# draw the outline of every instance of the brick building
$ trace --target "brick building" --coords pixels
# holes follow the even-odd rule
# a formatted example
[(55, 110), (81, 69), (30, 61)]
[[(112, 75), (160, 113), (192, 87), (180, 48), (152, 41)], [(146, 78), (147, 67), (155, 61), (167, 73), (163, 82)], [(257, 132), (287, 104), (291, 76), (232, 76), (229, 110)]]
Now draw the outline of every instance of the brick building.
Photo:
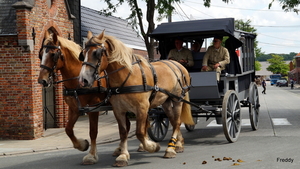
[(299, 53), (293, 58), (295, 58), (295, 62), (294, 67), (292, 63), (291, 62), (290, 67), (291, 71), (289, 73), (289, 78), (295, 80), (297, 84), (300, 84), (300, 53)]
[[(96, 12), (80, 6), (80, 0), (0, 0), (0, 83), (0, 139), (35, 139), (41, 137), (46, 126), (47, 127), (65, 127), (67, 116), (68, 106), (63, 102), (62, 91), (62, 84), (56, 86), (55, 88), (45, 90), (37, 83), (40, 67), (40, 62), (38, 55), (40, 49), (43, 41), (45, 31), (56, 31), (60, 36), (74, 40), (77, 43), (81, 44), (86, 34), (87, 28), (97, 34), (104, 29), (92, 29), (92, 26), (81, 20), (89, 20), (95, 18), (91, 15), (84, 16), (84, 10), (91, 13)], [(117, 26), (106, 26), (107, 34), (115, 36), (146, 57), (147, 55), (143, 41), (137, 37), (135, 32), (127, 25), (125, 30), (131, 29), (125, 36), (118, 34), (112, 34), (117, 30), (110, 32), (108, 31)], [(108, 17), (110, 20), (103, 20), (102, 25), (106, 25), (114, 20), (123, 28), (126, 21), (118, 18)], [(50, 114), (53, 122), (45, 120), (50, 118), (48, 110), (50, 110)], [(53, 96), (45, 96), (47, 91)], [(134, 37), (134, 41), (127, 38)], [(48, 106), (49, 100), (51, 104)]]

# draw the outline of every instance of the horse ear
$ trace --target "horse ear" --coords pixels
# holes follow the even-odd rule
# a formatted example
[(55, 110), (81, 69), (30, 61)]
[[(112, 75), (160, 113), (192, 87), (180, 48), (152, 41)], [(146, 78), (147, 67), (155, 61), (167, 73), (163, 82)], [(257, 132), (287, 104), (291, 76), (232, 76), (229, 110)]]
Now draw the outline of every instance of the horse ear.
[(53, 33), (52, 37), (53, 35), (53, 41), (56, 45), (58, 41), (58, 37), (56, 33)]
[(45, 35), (44, 39), (48, 39), (50, 37), (50, 33), (47, 31), (45, 31)]
[(79, 55), (79, 59), (80, 61), (84, 61), (84, 56), (82, 51)]
[(92, 32), (90, 31), (88, 31), (87, 38), (87, 39), (91, 39), (93, 36)]
[(98, 39), (103, 40), (104, 38), (105, 28), (102, 33), (98, 36)]
[(108, 45), (111, 51), (115, 50), (114, 49), (114, 46), (111, 42), (110, 40), (106, 40), (106, 42)]

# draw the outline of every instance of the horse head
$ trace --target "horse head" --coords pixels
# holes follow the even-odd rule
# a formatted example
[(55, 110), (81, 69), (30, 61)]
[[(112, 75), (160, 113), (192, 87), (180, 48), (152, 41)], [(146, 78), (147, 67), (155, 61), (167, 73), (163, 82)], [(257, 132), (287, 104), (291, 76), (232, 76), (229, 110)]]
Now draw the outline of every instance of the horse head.
[(38, 79), (38, 83), (42, 84), (45, 87), (50, 87), (53, 82), (53, 80), (55, 72), (63, 66), (64, 62), (63, 52), (62, 52), (59, 41), (58, 40), (58, 35), (55, 33), (51, 33), (51, 34), (47, 31), (46, 31), (43, 45), (40, 50), (39, 55), (40, 61), (41, 59), (41, 63), (40, 68), (41, 66), (40, 73)]
[(89, 30), (88, 32), (87, 38), (88, 40), (85, 45), (85, 48), (81, 53), (79, 57), (80, 60), (83, 61), (82, 68), (79, 77), (79, 82), (82, 87), (90, 87), (93, 85), (94, 81), (98, 79), (98, 74), (106, 69), (108, 65), (108, 54), (110, 50), (111, 52), (112, 46), (106, 39), (104, 35), (104, 31), (100, 34), (97, 36), (93, 36), (93, 35)]

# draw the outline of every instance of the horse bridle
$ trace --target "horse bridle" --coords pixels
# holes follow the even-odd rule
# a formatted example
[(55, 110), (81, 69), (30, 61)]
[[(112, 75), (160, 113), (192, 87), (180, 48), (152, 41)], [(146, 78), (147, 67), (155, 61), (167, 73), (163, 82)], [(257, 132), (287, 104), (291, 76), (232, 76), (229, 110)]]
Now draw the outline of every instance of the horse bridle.
[(103, 53), (103, 51), (106, 55), (107, 57), (107, 52), (105, 47), (104, 44), (100, 44), (96, 43), (98, 44), (90, 44), (85, 46), (85, 48), (94, 47), (102, 46), (101, 47), (103, 48), (97, 48), (95, 53), (94, 54), (94, 55), (97, 59), (97, 64), (95, 65), (89, 62), (84, 62), (83, 50), (80, 54), (79, 59), (81, 61), (83, 61), (82, 66), (85, 65), (92, 67), (94, 69), (94, 73), (93, 74), (95, 79), (99, 79), (99, 77), (98, 70), (101, 64), (101, 60)]
[[(46, 48), (46, 52), (47, 51), (50, 49), (58, 49), (57, 52), (52, 55), (51, 56), (53, 60), (54, 64), (52, 68), (42, 64), (41, 63), (40, 68), (42, 68), (47, 70), (51, 73), (49, 73), (49, 78), (48, 76), (51, 85), (51, 83), (53, 83), (54, 78), (56, 75), (54, 71), (56, 68), (59, 57), (60, 59), (61, 53), (61, 48), (60, 46), (48, 45), (43, 45), (42, 48)], [(41, 56), (40, 59), (42, 60)]]
[(60, 57), (61, 53), (60, 46), (44, 45), (41, 47), (46, 48), (46, 51), (50, 49), (58, 49), (58, 51), (53, 55), (51, 56), (53, 56), (53, 60), (54, 64), (52, 68), (48, 67), (49, 66), (43, 65), (41, 63), (40, 67), (45, 69), (52, 73), (52, 71), (53, 73), (57, 65), (58, 60)]

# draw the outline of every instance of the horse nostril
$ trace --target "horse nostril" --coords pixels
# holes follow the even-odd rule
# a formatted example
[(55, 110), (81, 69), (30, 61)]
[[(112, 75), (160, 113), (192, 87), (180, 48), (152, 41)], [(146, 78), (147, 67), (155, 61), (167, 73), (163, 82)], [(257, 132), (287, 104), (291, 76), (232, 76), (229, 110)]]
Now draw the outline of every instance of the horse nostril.
[(43, 87), (47, 87), (48, 85), (47, 81), (45, 80), (38, 80), (38, 83), (43, 85)]
[(89, 82), (88, 84), (88, 80), (84, 79), (83, 82), (84, 82), (84, 86), (88, 86)]

